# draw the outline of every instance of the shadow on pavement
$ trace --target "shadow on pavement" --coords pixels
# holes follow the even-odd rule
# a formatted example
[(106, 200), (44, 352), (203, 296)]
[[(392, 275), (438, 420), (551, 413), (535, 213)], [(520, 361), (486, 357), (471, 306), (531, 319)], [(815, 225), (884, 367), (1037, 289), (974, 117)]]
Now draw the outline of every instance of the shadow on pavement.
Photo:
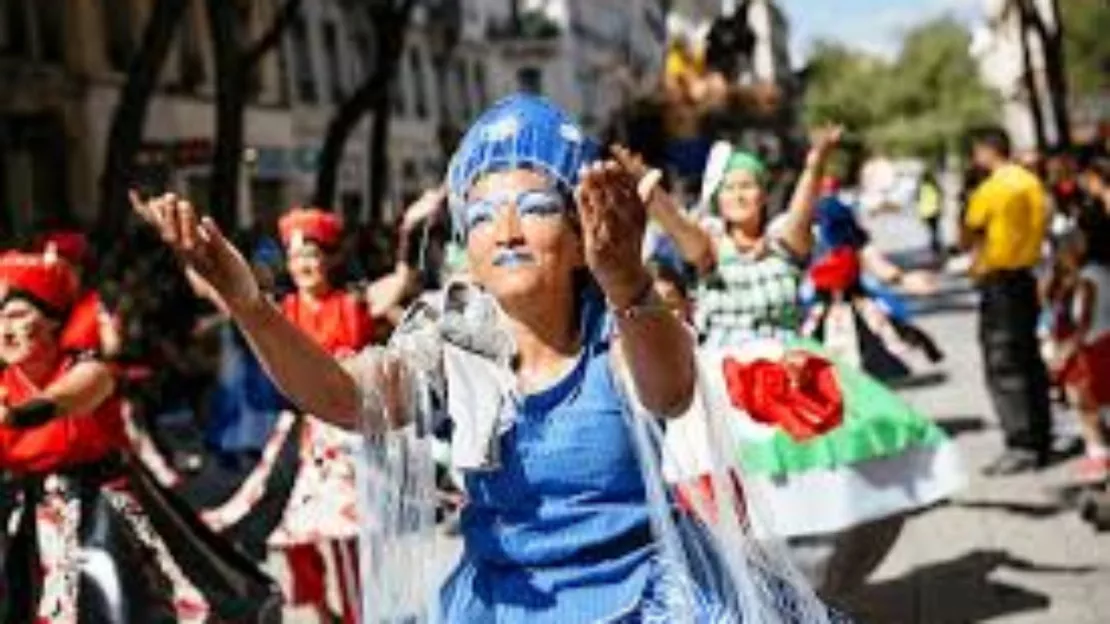
[(958, 298), (939, 298), (928, 300), (923, 300), (915, 303), (912, 309), (915, 317), (924, 317), (936, 315), (966, 313), (974, 312), (978, 310), (978, 302), (964, 297)]
[(948, 379), (947, 373), (943, 371), (932, 371), (927, 373), (914, 375), (899, 379), (890, 380), (886, 382), (889, 387), (896, 390), (901, 390), (927, 388), (944, 384)]
[(953, 502), (954, 507), (972, 510), (997, 511), (1030, 519), (1044, 519), (1057, 516), (1070, 510), (1068, 505), (1027, 503), (1010, 501), (986, 501), (958, 500)]
[(988, 423), (982, 418), (978, 416), (954, 416), (935, 419), (936, 424), (951, 438), (955, 438), (965, 434), (982, 432), (989, 428)]
[(1003, 616), (1047, 609), (1051, 602), (1046, 595), (990, 578), (993, 573), (1004, 568), (1033, 573), (1079, 575), (1093, 572), (1096, 568), (1042, 565), (1015, 557), (1003, 550), (972, 551), (956, 559), (917, 568), (902, 578), (869, 584), (837, 604), (862, 623), (947, 624), (962, 624), (983, 621)]

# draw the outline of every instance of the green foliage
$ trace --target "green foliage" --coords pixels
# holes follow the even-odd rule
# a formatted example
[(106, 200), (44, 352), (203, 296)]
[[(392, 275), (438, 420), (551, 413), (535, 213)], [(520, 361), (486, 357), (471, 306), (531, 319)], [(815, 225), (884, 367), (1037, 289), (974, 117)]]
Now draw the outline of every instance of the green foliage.
[(851, 134), (861, 136), (869, 146), (903, 154), (934, 155), (955, 144), (970, 127), (994, 120), (999, 108), (995, 95), (979, 81), (976, 63), (969, 53), (970, 35), (961, 24), (951, 18), (940, 18), (920, 25), (906, 34), (900, 54), (891, 62), (833, 43), (818, 43), (812, 55), (808, 70), (804, 117), (810, 125), (832, 120), (842, 122)]
[(1091, 95), (1110, 91), (1110, 5), (1103, 0), (1058, 0), (1063, 24), (1065, 64), (1069, 82), (1069, 91), (1078, 96)]

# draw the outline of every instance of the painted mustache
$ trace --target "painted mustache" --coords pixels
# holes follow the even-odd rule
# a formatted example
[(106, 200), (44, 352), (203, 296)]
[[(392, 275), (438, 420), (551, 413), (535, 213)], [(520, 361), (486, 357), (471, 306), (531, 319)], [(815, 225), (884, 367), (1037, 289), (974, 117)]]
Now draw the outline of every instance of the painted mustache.
[(493, 265), (497, 267), (505, 267), (509, 268), (532, 264), (535, 262), (535, 257), (529, 252), (522, 250), (505, 249), (498, 252), (493, 259)]

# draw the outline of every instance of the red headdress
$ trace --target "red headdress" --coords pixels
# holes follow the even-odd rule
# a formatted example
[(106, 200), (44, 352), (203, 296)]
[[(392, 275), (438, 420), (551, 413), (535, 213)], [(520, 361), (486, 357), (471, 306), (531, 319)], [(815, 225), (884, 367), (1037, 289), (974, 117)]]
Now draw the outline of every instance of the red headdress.
[(298, 246), (306, 241), (312, 241), (325, 248), (332, 248), (338, 245), (342, 230), (342, 224), (339, 218), (334, 213), (315, 208), (298, 208), (289, 212), (280, 219), (279, 228), (280, 236), (284, 246), (288, 248)]
[(53, 261), (41, 254), (29, 254), (17, 252), (0, 253), (0, 300), (9, 298), (12, 294), (18, 294), (28, 298), (37, 305), (44, 308), (44, 312), (59, 316), (64, 314), (74, 302), (78, 293), (78, 282), (75, 274), (66, 265)]
[(85, 262), (89, 249), (89, 242), (87, 237), (83, 232), (68, 230), (58, 230), (46, 234), (40, 237), (33, 250), (42, 253), (53, 253), (74, 265), (79, 266)]

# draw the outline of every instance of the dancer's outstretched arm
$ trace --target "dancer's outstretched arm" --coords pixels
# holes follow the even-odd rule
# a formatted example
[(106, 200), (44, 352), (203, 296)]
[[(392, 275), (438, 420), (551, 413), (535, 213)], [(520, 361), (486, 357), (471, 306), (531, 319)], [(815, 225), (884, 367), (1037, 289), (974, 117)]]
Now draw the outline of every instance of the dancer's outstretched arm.
[[(357, 382), (343, 366), (284, 316), (262, 293), (248, 264), (210, 218), (200, 218), (191, 203), (170, 193), (145, 202), (132, 193), (132, 204), (139, 215), (157, 229), (163, 240), (183, 261), (193, 283), (200, 293), (227, 312), (240, 328), (267, 372), (288, 398), (305, 411), (341, 427), (353, 428), (359, 425), (359, 416), (362, 411), (362, 426), (376, 432), (386, 428), (382, 409), (365, 410)], [(380, 390), (378, 380), (374, 379), (362, 384), (363, 389)], [(397, 371), (385, 370), (381, 374), (396, 379)]]
[(815, 133), (811, 147), (806, 159), (805, 167), (792, 194), (784, 225), (780, 234), (781, 241), (797, 256), (803, 258), (809, 257), (813, 244), (813, 224), (815, 207), (820, 194), (820, 181), (826, 164), (833, 150), (840, 140), (843, 130), (840, 126), (830, 125), (820, 129)]

